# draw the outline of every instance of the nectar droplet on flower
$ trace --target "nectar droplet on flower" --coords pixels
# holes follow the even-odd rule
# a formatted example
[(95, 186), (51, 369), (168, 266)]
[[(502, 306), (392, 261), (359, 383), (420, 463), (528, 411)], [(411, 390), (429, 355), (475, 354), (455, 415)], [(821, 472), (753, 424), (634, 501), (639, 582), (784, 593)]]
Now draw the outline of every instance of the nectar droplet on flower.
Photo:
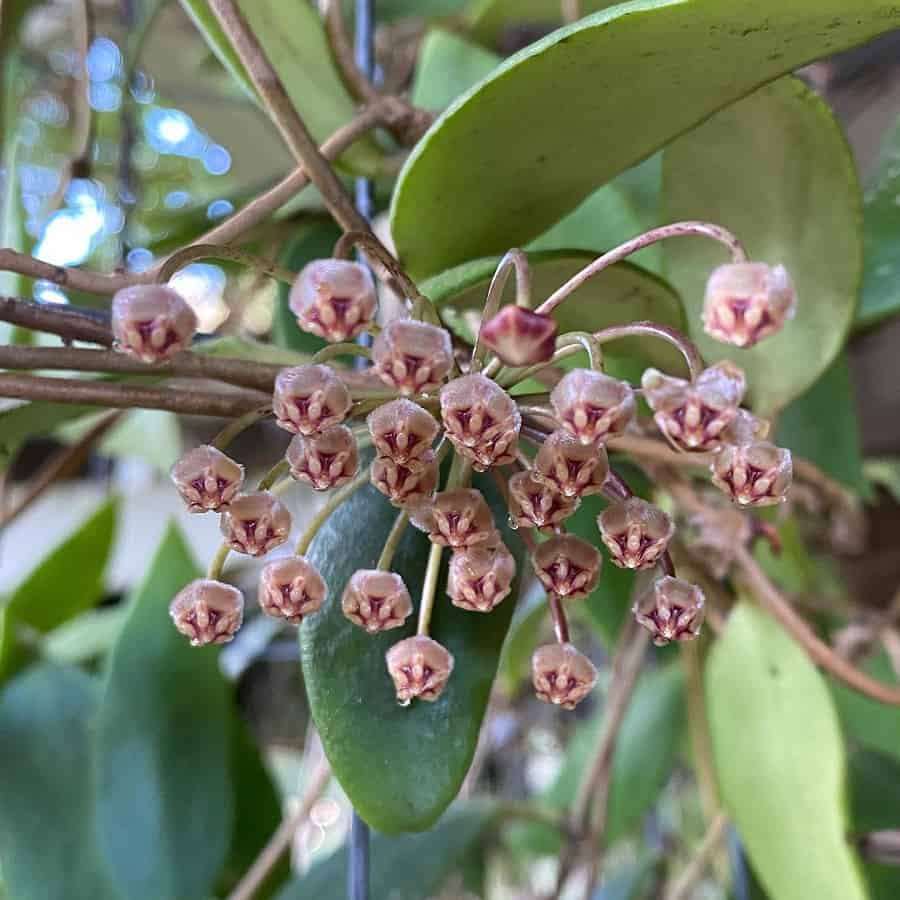
[(390, 648), (386, 655), (386, 663), (388, 671), (393, 681), (398, 702), (405, 706), (413, 699), (417, 699), (433, 702), (440, 696), (453, 670), (454, 658), (448, 650), (436, 641), (423, 635), (418, 635), (401, 641)]
[(147, 363), (158, 362), (189, 346), (197, 329), (197, 319), (192, 309), (176, 291), (163, 285), (134, 285), (120, 289), (114, 296), (111, 308), (111, 325), (116, 349), (136, 357)]
[(722, 443), (724, 430), (737, 418), (739, 405), (745, 393), (746, 381), (743, 372), (727, 360), (705, 369), (693, 383), (667, 375), (653, 368), (645, 371), (641, 380), (645, 398), (654, 413), (654, 419), (664, 436), (678, 449), (690, 451), (705, 451), (715, 449)]
[(474, 468), (479, 471), (512, 461), (515, 457), (515, 450), (521, 425), (521, 416), (515, 403), (506, 391), (489, 378), (480, 374), (472, 374), (455, 379), (444, 386), (440, 393), (441, 414), (446, 436), (460, 454), (472, 461)]
[(551, 531), (559, 525), (577, 509), (578, 503), (577, 498), (568, 498), (558, 493), (546, 484), (536, 479), (529, 470), (514, 474), (509, 480), (509, 509), (511, 517), (517, 527), (537, 528), (543, 531)]
[(754, 507), (773, 505), (783, 502), (792, 483), (792, 459), (790, 451), (767, 442), (760, 441), (742, 446), (731, 445), (723, 446), (711, 463), (712, 482), (731, 497), (733, 502), (741, 506)]
[(723, 264), (713, 271), (707, 282), (702, 318), (705, 332), (717, 340), (742, 348), (750, 347), (781, 330), (787, 320), (793, 316), (796, 306), (796, 293), (788, 272), (780, 265), (774, 267), (757, 262)]
[(292, 625), (299, 625), (304, 618), (318, 610), (326, 600), (327, 590), (324, 580), (312, 564), (305, 557), (286, 557), (269, 562), (261, 571), (258, 593), (258, 601), (263, 612), (272, 617), (283, 619)]
[(649, 590), (634, 605), (633, 612), (639, 624), (651, 633), (655, 645), (662, 646), (672, 641), (687, 641), (699, 636), (704, 614), (705, 599), (701, 588), (681, 579), (669, 576), (663, 576), (655, 581)]
[(437, 493), (433, 502), (421, 505), (411, 513), (411, 522), (420, 529), (429, 533), (430, 540), (437, 544), (454, 548), (470, 547), (478, 544), (493, 543), (499, 539), (490, 509), (479, 490), (466, 488), (460, 488)]
[(259, 491), (238, 496), (232, 502), (221, 518), (221, 531), (228, 546), (235, 551), (253, 556), (262, 556), (284, 543), (287, 539), (291, 528), (291, 516), (286, 507), (271, 493), (264, 491)]
[(582, 443), (566, 430), (558, 429), (545, 439), (534, 459), (533, 476), (567, 498), (575, 498), (600, 493), (609, 471), (607, 453), (603, 446)]
[(295, 280), (289, 293), (289, 304), (300, 328), (331, 342), (349, 341), (371, 325), (377, 306), (377, 297), (374, 281), (367, 267), (353, 261), (338, 259), (321, 259), (307, 263)]
[(431, 446), (439, 431), (439, 425), (432, 415), (421, 406), (405, 398), (401, 398), (377, 407), (367, 418), (367, 423), (377, 454), (402, 465), (407, 463), (411, 460), (425, 458), (431, 451)]
[(201, 513), (209, 511), (219, 511), (228, 506), (240, 490), (244, 479), (244, 468), (214, 446), (202, 445), (189, 451), (171, 467), (170, 476), (189, 511), (193, 513)]
[(588, 658), (581, 653), (571, 643), (557, 643), (539, 647), (532, 656), (532, 680), (538, 699), (571, 710), (592, 690), (597, 680), (597, 670)]
[(481, 327), (480, 336), (481, 342), (508, 366), (526, 366), (548, 361), (553, 356), (558, 328), (557, 324), (551, 317), (537, 313), (517, 305), (507, 305)]
[(192, 646), (228, 643), (242, 625), (244, 602), (242, 593), (232, 585), (211, 579), (196, 579), (183, 588), (172, 601), (169, 608), (170, 615), (178, 631), (188, 637)]
[(349, 391), (333, 369), (324, 365), (316, 364), (283, 369), (276, 378), (273, 400), (273, 409), (277, 424), (289, 432), (311, 435), (342, 422), (351, 408), (352, 400)]
[(396, 506), (417, 506), (430, 500), (437, 486), (438, 478), (438, 467), (434, 454), (427, 450), (428, 455), (421, 458), (413, 459), (403, 464), (397, 463), (388, 458), (378, 457), (373, 461), (371, 471), (371, 483)]
[(565, 534), (552, 537), (538, 545), (533, 555), (532, 563), (538, 578), (548, 592), (564, 599), (578, 600), (589, 596), (597, 586), (602, 560), (600, 553), (587, 542), (573, 535)]
[(371, 634), (399, 627), (403, 624), (412, 611), (411, 598), (402, 578), (394, 572), (376, 570), (359, 570), (351, 576), (342, 597), (342, 610), (346, 618)]
[(308, 484), (315, 490), (324, 491), (345, 483), (356, 473), (358, 466), (358, 455), (357, 442), (349, 428), (343, 425), (328, 427), (316, 435), (309, 436), (297, 435), (290, 442), (286, 455), (292, 477)]
[(575, 369), (564, 375), (549, 396), (559, 423), (584, 444), (602, 443), (610, 437), (623, 433), (634, 416), (634, 395), (630, 385), (602, 373), (586, 369)]
[(444, 329), (427, 323), (409, 319), (396, 319), (385, 326), (375, 338), (372, 347), (373, 368), (382, 381), (404, 394), (426, 393), (439, 387), (449, 373), (453, 363), (452, 345), (449, 333)]
[(603, 542), (609, 550), (614, 563), (622, 568), (643, 569), (654, 565), (665, 550), (674, 532), (674, 524), (669, 516), (659, 508), (637, 497), (633, 497), (610, 506), (598, 517), (598, 524)]
[(501, 542), (491, 547), (479, 546), (455, 551), (451, 558), (448, 571), (447, 592), (455, 606), (468, 610), (486, 613), (495, 608), (511, 591), (516, 569), (515, 561), (511, 553)]

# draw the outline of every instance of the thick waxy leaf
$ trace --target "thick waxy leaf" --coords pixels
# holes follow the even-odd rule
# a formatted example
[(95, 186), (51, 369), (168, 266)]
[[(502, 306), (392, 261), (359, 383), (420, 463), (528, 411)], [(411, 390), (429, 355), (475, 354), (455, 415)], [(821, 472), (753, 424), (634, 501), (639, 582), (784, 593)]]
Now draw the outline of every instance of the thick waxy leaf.
[(668, 220), (701, 219), (724, 224), (739, 236), (753, 259), (786, 266), (796, 285), (798, 301), (796, 317), (778, 334), (745, 351), (713, 340), (703, 333), (700, 315), (706, 279), (713, 268), (728, 259), (722, 247), (702, 238), (671, 240), (665, 246), (665, 271), (684, 299), (691, 333), (708, 362), (730, 358), (746, 372), (752, 404), (765, 415), (778, 410), (805, 391), (831, 363), (841, 347), (855, 310), (861, 263), (860, 198), (854, 165), (841, 130), (825, 104), (795, 78), (779, 80), (724, 110), (664, 151), (664, 209)]
[[(455, 669), (441, 697), (434, 703), (414, 701), (410, 707), (398, 707), (384, 657), (390, 646), (415, 632), (415, 613), (404, 626), (372, 637), (343, 617), (340, 600), (345, 586), (354, 570), (374, 567), (397, 512), (374, 489), (367, 486), (339, 508), (316, 538), (308, 555), (327, 583), (329, 594), (325, 608), (305, 621), (300, 632), (302, 666), (312, 713), (334, 773), (362, 817), (380, 832), (391, 833), (427, 829), (455, 797), (469, 767), (515, 601), (516, 591), (488, 615), (453, 608), (444, 591), (446, 564), (437, 591), (431, 634), (455, 656)], [(418, 609), (429, 543), (425, 535), (409, 526), (391, 566), (403, 578)], [(490, 478), (475, 481), (495, 510), (495, 518), (506, 543), (522, 565), (519, 541), (506, 525), (507, 513)]]
[(193, 649), (169, 622), (168, 603), (181, 587), (199, 574), (180, 533), (172, 526), (164, 537), (144, 581), (131, 602), (130, 611), (111, 656), (96, 728), (97, 797), (100, 839), (118, 888), (130, 900), (176, 900), (208, 896), (225, 860), (232, 839), (233, 805), (229, 765), (230, 710), (228, 688), (219, 670), (215, 649)]
[[(791, 3), (766, 0), (749, 5), (743, 0), (639, 0), (601, 11), (530, 46), (503, 63), (496, 71), (449, 108), (410, 155), (394, 195), (391, 229), (400, 255), (416, 277), (431, 275), (459, 262), (521, 245), (541, 233), (595, 189), (718, 110), (765, 83), (817, 57), (839, 51), (900, 25), (900, 9), (877, 0), (860, 0), (849, 13), (845, 0), (801, 0)], [(422, 216), (422, 209), (440, 209), (440, 215)], [(827, 219), (840, 222), (832, 210)]]
[(104, 587), (103, 575), (111, 548), (116, 522), (117, 500), (110, 500), (102, 505), (87, 521), (43, 560), (17, 589), (0, 612), (0, 681), (10, 677), (30, 659), (27, 640), (23, 641), (20, 632), (46, 633), (93, 606), (102, 599)]
[(825, 682), (805, 653), (765, 613), (745, 602), (732, 612), (727, 628), (711, 650), (706, 673), (706, 689), (713, 750), (723, 802), (734, 821), (756, 873), (769, 894), (779, 900), (808, 900), (812, 897), (834, 900), (864, 900), (865, 896), (855, 860), (845, 841), (846, 825), (842, 811), (845, 754), (837, 716)]
[[(516, 28), (531, 26), (545, 26), (548, 30), (562, 24), (562, 4), (556, 0), (475, 0), (470, 18), (473, 32), (480, 40), (493, 43), (508, 35), (515, 33)], [(583, 16), (615, 4), (609, 0), (588, 0), (579, 5)]]
[(490, 73), (500, 63), (501, 58), (492, 52), (465, 40), (452, 32), (437, 28), (429, 31), (421, 46), (411, 97), (411, 101), (417, 106), (434, 111), (441, 111), (448, 106), (461, 94)]
[[(97, 685), (84, 672), (46, 664), (33, 668), (9, 684), (0, 695), (0, 858), (5, 886), (15, 900), (73, 900), (80, 897), (95, 900), (122, 900), (114, 890), (96, 841), (91, 726), (98, 699)], [(129, 823), (121, 823), (126, 832)]]
[(535, 648), (541, 643), (541, 636), (547, 627), (549, 616), (545, 590), (536, 578), (530, 578), (527, 587), (523, 589), (503, 647), (499, 675), (507, 692), (512, 695), (526, 678), (530, 678), (530, 660)]
[[(451, 815), (436, 827), (424, 833), (391, 837), (376, 835), (372, 841), (370, 883), (371, 900), (426, 900), (437, 895), (443, 882), (453, 873), (459, 871), (467, 856), (482, 840), (495, 820), (488, 807), (472, 806)], [(277, 900), (342, 900), (346, 895), (347, 850), (342, 847), (325, 861), (313, 867), (308, 874), (289, 885), (277, 896)]]

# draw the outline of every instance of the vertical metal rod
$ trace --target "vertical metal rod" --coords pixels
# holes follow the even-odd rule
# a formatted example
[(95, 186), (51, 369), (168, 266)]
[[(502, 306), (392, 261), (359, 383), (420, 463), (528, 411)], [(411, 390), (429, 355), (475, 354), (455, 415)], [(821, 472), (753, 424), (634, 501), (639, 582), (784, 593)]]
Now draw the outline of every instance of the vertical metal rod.
[(370, 838), (370, 829), (354, 810), (351, 825), (349, 854), (348, 887), (349, 900), (368, 900), (369, 896)]

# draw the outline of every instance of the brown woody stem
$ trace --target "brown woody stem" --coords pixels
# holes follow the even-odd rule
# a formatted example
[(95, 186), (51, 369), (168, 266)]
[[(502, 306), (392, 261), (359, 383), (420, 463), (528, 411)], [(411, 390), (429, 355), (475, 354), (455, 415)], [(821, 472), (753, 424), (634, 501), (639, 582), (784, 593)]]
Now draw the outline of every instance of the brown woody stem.
[[(25, 298), (7, 297), (0, 297), (0, 320), (28, 329), (59, 335), (65, 343), (77, 340), (109, 347), (113, 345), (113, 338), (109, 323), (109, 316), (101, 311), (82, 311), (64, 305), (39, 303)], [(1, 255), (6, 251), (0, 251)]]
[(342, 79), (353, 96), (361, 102), (376, 102), (380, 95), (374, 86), (359, 67), (356, 62), (352, 45), (345, 29), (340, 0), (327, 0), (325, 7), (325, 26), (332, 52)]
[(424, 299), (415, 283), (371, 231), (348, 231), (337, 240), (332, 256), (339, 259), (349, 259), (354, 248), (358, 248), (366, 255), (378, 274), (401, 295), (412, 300)]

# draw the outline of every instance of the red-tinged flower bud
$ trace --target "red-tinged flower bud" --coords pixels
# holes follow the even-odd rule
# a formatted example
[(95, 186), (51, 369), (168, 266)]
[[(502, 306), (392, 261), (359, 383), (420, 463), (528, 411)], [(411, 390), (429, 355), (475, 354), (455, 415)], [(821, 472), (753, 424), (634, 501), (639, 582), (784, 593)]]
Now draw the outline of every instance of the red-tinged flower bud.
[(116, 349), (134, 356), (149, 364), (166, 358), (190, 345), (197, 328), (197, 319), (192, 309), (176, 291), (161, 285), (133, 285), (119, 290), (113, 297), (111, 311), (111, 325)]
[(481, 327), (480, 338), (482, 343), (500, 358), (503, 363), (512, 366), (525, 366), (547, 361), (553, 356), (558, 328), (557, 324), (552, 318), (515, 305), (507, 305)]
[(509, 480), (509, 500), (510, 520), (514, 527), (538, 528), (543, 531), (551, 531), (573, 513), (578, 505), (577, 499), (564, 497), (546, 484), (534, 478), (530, 470), (514, 474)]
[(587, 542), (573, 535), (563, 534), (551, 538), (539, 544), (534, 553), (532, 563), (537, 576), (548, 592), (562, 598), (573, 600), (582, 599), (590, 595), (597, 586), (602, 560), (600, 553)]
[(444, 329), (427, 323), (409, 319), (396, 319), (385, 326), (373, 342), (372, 357), (375, 371), (383, 381), (403, 394), (425, 393), (438, 388), (449, 373), (453, 363), (452, 347), (449, 333)]
[(449, 565), (447, 587), (447, 593), (455, 606), (468, 610), (486, 613), (495, 608), (511, 591), (516, 569), (515, 561), (512, 555), (502, 543), (490, 547), (478, 546), (454, 552)]
[(562, 426), (584, 444), (600, 443), (624, 431), (634, 416), (634, 395), (630, 385), (599, 372), (586, 369), (576, 369), (567, 373), (549, 395), (558, 420)]
[(351, 408), (352, 402), (348, 389), (334, 371), (328, 366), (317, 364), (289, 368), (281, 371), (276, 379), (273, 400), (273, 408), (277, 424), (289, 432), (310, 435), (342, 422)]
[(404, 464), (399, 464), (388, 458), (378, 457), (372, 462), (371, 483), (396, 506), (412, 506), (424, 503), (431, 499), (437, 486), (438, 476), (438, 467), (433, 453), (428, 450), (428, 456), (422, 458), (410, 460)]
[(261, 571), (258, 595), (258, 601), (261, 608), (267, 615), (285, 620), (294, 625), (299, 625), (304, 618), (318, 610), (325, 601), (327, 593), (325, 582), (314, 566), (303, 557), (286, 557), (269, 562)]
[(193, 647), (230, 642), (242, 623), (244, 602), (242, 592), (231, 585), (211, 579), (198, 579), (185, 586), (173, 599), (169, 608), (170, 615), (178, 631), (187, 636)]
[(342, 609), (346, 618), (372, 634), (402, 626), (412, 611), (412, 605), (410, 595), (401, 577), (393, 572), (377, 570), (359, 570), (352, 575), (342, 596)]
[(790, 451), (767, 442), (760, 441), (742, 446), (724, 446), (716, 455), (711, 465), (713, 483), (731, 497), (733, 502), (741, 506), (755, 507), (773, 505), (783, 502), (792, 482), (792, 460)]
[(286, 455), (292, 477), (309, 484), (316, 491), (328, 490), (343, 484), (356, 474), (358, 466), (358, 455), (357, 444), (352, 432), (345, 425), (328, 427), (316, 435), (309, 436), (297, 435), (291, 440)]
[(722, 441), (722, 432), (735, 419), (746, 388), (744, 373), (729, 361), (723, 361), (704, 370), (693, 383), (666, 375), (652, 368), (645, 371), (641, 381), (645, 397), (654, 413), (654, 418), (662, 433), (676, 448), (691, 451), (706, 451), (718, 447)]
[(179, 459), (171, 468), (170, 475), (189, 511), (195, 513), (220, 510), (226, 507), (237, 494), (243, 484), (244, 468), (212, 445), (202, 445), (191, 450)]
[(221, 517), (221, 530), (229, 547), (235, 551), (253, 556), (262, 556), (284, 543), (287, 539), (291, 528), (291, 517), (289, 511), (272, 493), (260, 491), (237, 496), (231, 503), (228, 509)]
[(758, 262), (724, 264), (713, 271), (707, 283), (702, 319), (706, 333), (720, 341), (743, 348), (751, 347), (761, 340), (778, 332), (795, 313), (796, 299), (795, 290), (788, 272), (780, 265), (774, 267)]
[(507, 463), (513, 460), (521, 422), (521, 416), (514, 401), (497, 383), (481, 374), (472, 374), (455, 379), (444, 386), (440, 393), (441, 414), (446, 435), (460, 454), (471, 460), (476, 470), (483, 471), (492, 466)]
[(432, 415), (422, 407), (405, 398), (401, 398), (377, 407), (366, 419), (378, 455), (403, 465), (414, 459), (425, 458), (431, 450), (431, 446), (439, 431), (439, 425)]
[(597, 679), (597, 671), (590, 660), (569, 643), (557, 643), (539, 647), (532, 656), (532, 679), (537, 696), (540, 700), (571, 710), (593, 689)]
[(496, 541), (497, 534), (491, 512), (481, 493), (477, 490), (460, 488), (437, 493), (433, 502), (416, 508), (411, 517), (412, 524), (428, 533), (432, 542), (454, 548), (462, 548)]
[(607, 453), (603, 446), (582, 443), (565, 430), (559, 429), (547, 437), (535, 457), (533, 476), (567, 498), (575, 498), (600, 493), (609, 471)]
[(655, 645), (662, 646), (673, 640), (684, 641), (692, 639), (699, 635), (704, 615), (705, 597), (700, 588), (681, 579), (665, 576), (656, 580), (644, 596), (635, 603), (633, 610), (638, 623), (651, 633)]
[(400, 641), (390, 648), (386, 655), (387, 669), (393, 681), (398, 702), (405, 707), (415, 698), (433, 703), (440, 696), (453, 670), (454, 659), (451, 653), (440, 644), (427, 636), (419, 635)]
[(339, 259), (320, 259), (308, 263), (297, 276), (289, 295), (289, 305), (296, 317), (300, 328), (331, 342), (348, 341), (362, 332), (371, 324), (377, 307), (377, 298), (374, 281), (367, 268), (356, 262)]
[(598, 524), (603, 542), (609, 550), (614, 563), (622, 568), (643, 569), (652, 566), (664, 552), (674, 532), (674, 524), (668, 515), (657, 507), (637, 497), (609, 506), (598, 518)]

